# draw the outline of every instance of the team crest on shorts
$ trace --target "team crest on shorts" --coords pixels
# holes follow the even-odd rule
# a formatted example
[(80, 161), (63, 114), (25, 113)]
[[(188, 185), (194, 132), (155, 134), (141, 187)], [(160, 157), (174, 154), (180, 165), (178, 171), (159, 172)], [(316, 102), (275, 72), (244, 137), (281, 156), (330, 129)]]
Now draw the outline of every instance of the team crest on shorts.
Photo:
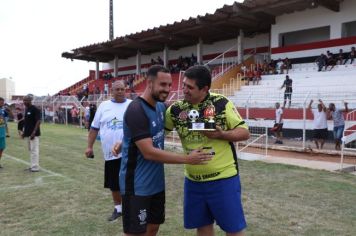
[(142, 209), (138, 215), (138, 217), (140, 221), (140, 225), (146, 224), (146, 222), (147, 214), (146, 209)]

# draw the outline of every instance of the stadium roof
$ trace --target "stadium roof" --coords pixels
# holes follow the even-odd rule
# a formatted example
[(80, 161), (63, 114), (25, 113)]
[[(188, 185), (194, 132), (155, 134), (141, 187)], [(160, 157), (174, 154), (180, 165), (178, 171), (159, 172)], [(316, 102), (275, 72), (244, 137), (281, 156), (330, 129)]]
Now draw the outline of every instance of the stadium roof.
[(213, 14), (205, 14), (204, 16), (190, 17), (189, 19), (180, 21), (146, 30), (136, 33), (118, 37), (113, 40), (85, 46), (72, 50), (72, 52), (66, 52), (62, 53), (62, 57), (70, 59), (74, 59), (90, 61), (109, 62), (117, 56), (120, 59), (125, 59), (136, 55), (138, 50), (143, 54), (148, 54), (159, 51), (162, 51), (165, 45), (172, 49), (178, 49), (182, 47), (193, 45), (198, 43), (200, 37), (206, 45), (218, 41), (230, 39), (237, 37), (241, 28), (246, 36), (258, 33), (269, 32), (271, 25), (275, 23), (275, 17), (284, 14), (316, 7), (323, 6), (333, 11), (339, 11), (340, 4), (341, 0), (246, 0), (242, 3), (235, 2), (233, 5), (225, 5), (221, 8), (217, 9)]

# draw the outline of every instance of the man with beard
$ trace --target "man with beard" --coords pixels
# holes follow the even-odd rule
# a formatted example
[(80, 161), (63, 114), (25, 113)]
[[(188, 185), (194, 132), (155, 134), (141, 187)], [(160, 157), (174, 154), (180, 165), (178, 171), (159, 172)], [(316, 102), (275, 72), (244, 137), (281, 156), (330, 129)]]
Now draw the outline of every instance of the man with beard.
[[(166, 111), (166, 129), (171, 130), (176, 129), (180, 137), (184, 150), (187, 154), (192, 150), (201, 148), (215, 156), (205, 166), (185, 164), (184, 205), (184, 227), (188, 229), (197, 229), (197, 236), (214, 236), (214, 221), (229, 236), (242, 236), (246, 224), (241, 201), (241, 190), (237, 157), (234, 142), (246, 140), (250, 137), (247, 126), (240, 116), (233, 103), (223, 96), (209, 92), (211, 84), (211, 72), (204, 66), (194, 66), (185, 71), (183, 83), (184, 100), (175, 102)], [(192, 122), (196, 124), (204, 124), (204, 128), (208, 127), (210, 131), (201, 130), (201, 126), (193, 128)], [(191, 114), (197, 114), (193, 119)], [(211, 123), (215, 123), (216, 130)]]
[[(163, 163), (180, 164), (203, 164), (212, 159), (210, 155), (206, 154), (201, 150), (194, 150), (188, 155), (178, 154), (164, 151), (164, 134), (165, 106), (163, 103), (169, 95), (172, 83), (172, 79), (168, 69), (160, 65), (154, 65), (149, 68), (147, 74), (147, 86), (142, 96), (138, 97), (130, 103), (124, 116), (124, 138), (121, 146), (122, 152), (122, 159), (120, 173), (120, 186), (123, 202), (123, 223), (124, 235), (156, 235), (159, 229), (160, 224), (164, 223), (165, 217), (165, 192), (164, 169)], [(116, 146), (114, 150), (118, 151)]]

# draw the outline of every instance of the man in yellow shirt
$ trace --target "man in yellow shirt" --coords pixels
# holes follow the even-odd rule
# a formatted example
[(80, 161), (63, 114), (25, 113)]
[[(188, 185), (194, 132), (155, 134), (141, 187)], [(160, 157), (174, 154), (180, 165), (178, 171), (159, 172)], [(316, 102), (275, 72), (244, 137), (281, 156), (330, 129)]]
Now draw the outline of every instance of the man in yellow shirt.
[[(211, 93), (209, 91), (211, 84), (211, 73), (205, 66), (193, 66), (186, 71), (184, 75), (183, 84), (184, 100), (176, 102), (169, 107), (166, 112), (165, 128), (168, 130), (176, 129), (180, 137), (184, 151), (188, 154), (191, 150), (202, 148), (214, 154), (214, 158), (205, 165), (185, 165), (184, 206), (184, 224), (185, 228), (190, 229), (196, 228), (198, 236), (207, 236), (214, 235), (213, 225), (215, 221), (226, 234), (230, 236), (241, 236), (246, 225), (241, 202), (241, 191), (236, 151), (233, 142), (245, 140), (249, 139), (249, 132), (247, 126), (240, 116), (232, 102), (222, 95)], [(205, 128), (214, 129), (209, 131), (203, 130), (194, 130), (192, 123), (195, 123), (197, 127), (201, 128), (200, 124), (204, 124)]]

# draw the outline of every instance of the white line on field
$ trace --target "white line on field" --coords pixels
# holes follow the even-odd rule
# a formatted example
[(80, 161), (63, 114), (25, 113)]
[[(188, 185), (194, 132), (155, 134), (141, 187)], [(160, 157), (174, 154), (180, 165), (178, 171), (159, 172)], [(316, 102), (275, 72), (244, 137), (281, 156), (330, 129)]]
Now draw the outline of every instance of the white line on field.
[[(44, 168), (40, 167), (40, 170), (49, 174), (52, 176), (56, 176), (65, 178), (69, 179), (70, 178), (63, 175), (52, 171)], [(30, 163), (18, 158), (12, 156), (7, 154), (4, 154), (4, 157), (9, 158), (13, 160), (24, 164), (30, 166), (28, 165), (32, 165)]]

